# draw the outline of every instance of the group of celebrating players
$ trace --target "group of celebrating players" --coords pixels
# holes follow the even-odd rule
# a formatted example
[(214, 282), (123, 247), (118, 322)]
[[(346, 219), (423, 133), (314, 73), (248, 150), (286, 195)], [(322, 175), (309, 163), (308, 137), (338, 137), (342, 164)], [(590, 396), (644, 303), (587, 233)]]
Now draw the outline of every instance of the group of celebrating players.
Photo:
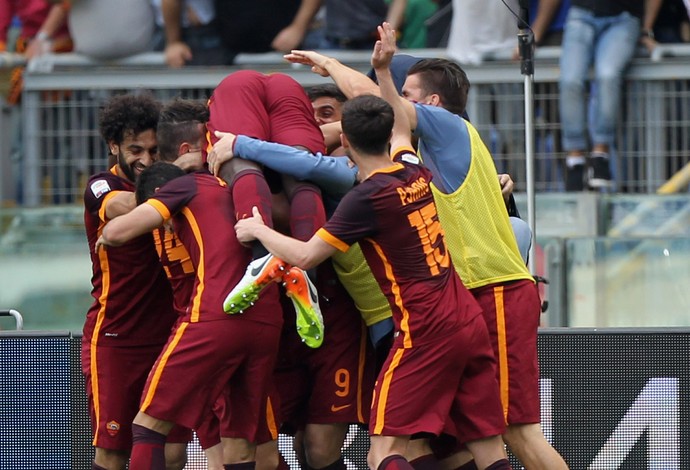
[(350, 424), (368, 425), (371, 443), (367, 462), (372, 469), (509, 469), (504, 442), (528, 469), (568, 467), (541, 434), (536, 340), (541, 307), (536, 284), (520, 254), (496, 168), (474, 127), (463, 117), (470, 82), (457, 64), (440, 58), (409, 62), (401, 97), (396, 89), (395, 32), (385, 22), (371, 57), (377, 83), (331, 58), (312, 51), (293, 51), (285, 59), (311, 66), (313, 71), (332, 78), (340, 91), (332, 96), (330, 122), (319, 128), (317, 98), (311, 103), (303, 88), (287, 75), (239, 71), (220, 82), (208, 103), (178, 99), (163, 106), (146, 94), (114, 96), (101, 111), (100, 130), (115, 161), (110, 171), (92, 176), (85, 191), (85, 223), (93, 266), (93, 302), (84, 327), (82, 358), (94, 435), (96, 469), (148, 469), (183, 468), (191, 430), (195, 431), (213, 469), (245, 470), (287, 468), (277, 449), (278, 431), (295, 435), (295, 449), (303, 468), (345, 470), (341, 449)]

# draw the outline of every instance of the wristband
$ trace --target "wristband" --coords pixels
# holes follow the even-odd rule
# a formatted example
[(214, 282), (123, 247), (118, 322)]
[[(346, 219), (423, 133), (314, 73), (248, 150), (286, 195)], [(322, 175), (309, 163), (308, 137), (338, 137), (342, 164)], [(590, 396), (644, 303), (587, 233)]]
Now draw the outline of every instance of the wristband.
[(654, 33), (653, 30), (649, 29), (643, 29), (642, 31), (641, 29), (640, 36), (643, 37), (647, 37), (653, 40), (655, 39)]
[(49, 35), (49, 34), (44, 31), (40, 31), (36, 34), (35, 38), (36, 40), (44, 42), (46, 41), (50, 41), (51, 39)]

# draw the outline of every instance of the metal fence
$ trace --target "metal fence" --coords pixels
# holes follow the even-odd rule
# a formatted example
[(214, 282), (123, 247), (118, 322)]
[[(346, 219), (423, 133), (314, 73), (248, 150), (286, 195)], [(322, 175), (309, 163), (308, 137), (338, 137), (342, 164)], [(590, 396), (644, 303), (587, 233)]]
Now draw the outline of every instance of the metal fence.
[[(206, 98), (226, 75), (236, 70), (250, 68), (265, 72), (283, 72), (292, 76), (305, 86), (330, 80), (311, 73), (308, 67), (285, 64), (279, 54), (241, 55), (234, 67), (169, 69), (165, 67), (159, 54), (146, 54), (115, 63), (99, 63), (71, 54), (48, 57), (26, 74), (21, 106), (20, 125), (11, 135), (11, 145), (2, 147), (14, 149), (13, 188), (0, 188), (25, 206), (71, 203), (80, 199), (86, 177), (106, 167), (106, 148), (98, 134), (97, 117), (99, 108), (108, 97), (117, 93), (150, 90), (163, 101), (178, 96)], [(687, 162), (690, 149), (690, 66), (690, 47), (668, 46), (652, 58), (639, 57), (634, 60), (626, 77), (624, 98), (621, 104), (621, 121), (612, 155), (616, 192), (652, 193)], [(524, 118), (524, 78), (520, 73), (518, 62), (495, 58), (477, 66), (464, 66), (472, 84), (468, 105), (469, 116), (492, 151), (499, 171), (511, 173), (519, 191), (525, 189)], [(537, 51), (534, 84), (535, 134), (535, 188), (538, 192), (563, 191), (563, 154), (559, 141), (560, 129), (558, 107), (558, 48), (542, 48)], [(342, 62), (362, 71), (368, 70), (369, 53), (360, 52), (334, 53)], [(428, 49), (405, 52), (421, 56), (443, 56), (445, 51)]]

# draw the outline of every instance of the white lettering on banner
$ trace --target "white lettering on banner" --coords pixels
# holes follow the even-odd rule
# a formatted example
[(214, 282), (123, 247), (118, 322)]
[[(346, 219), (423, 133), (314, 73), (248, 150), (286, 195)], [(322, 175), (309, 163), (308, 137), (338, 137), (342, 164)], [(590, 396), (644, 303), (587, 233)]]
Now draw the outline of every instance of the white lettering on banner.
[(620, 467), (631, 450), (646, 431), (647, 435), (648, 470), (667, 470), (680, 468), (679, 401), (679, 387), (677, 378), (652, 378), (647, 383), (599, 452), (590, 466), (590, 470), (614, 470)]
[(541, 423), (542, 431), (547, 441), (553, 445), (554, 432), (553, 417), (552, 383), (553, 379), (539, 379), (540, 389), (541, 413)]
[[(587, 470), (617, 470), (626, 460), (640, 439), (646, 439), (647, 459), (646, 470), (675, 470), (680, 468), (680, 391), (678, 378), (664, 377), (662, 378), (650, 378), (620, 420), (589, 466)], [(553, 409), (554, 378), (543, 378), (539, 380), (541, 403), (541, 426), (547, 441), (553, 444), (555, 427)], [(360, 438), (366, 440), (366, 431), (357, 426), (351, 425), (343, 446), (345, 464), (349, 470), (365, 468), (358, 458), (363, 449), (356, 441)], [(299, 469), (290, 437), (282, 435), (278, 438), (280, 449), (293, 470)], [(558, 424), (567, 435), (567, 424), (562, 421), (567, 418), (561, 412)], [(591, 419), (599, 422), (599, 417), (593, 415)], [(612, 395), (609, 399), (616, 401), (617, 397)], [(516, 469), (524, 470), (523, 466), (517, 466)]]

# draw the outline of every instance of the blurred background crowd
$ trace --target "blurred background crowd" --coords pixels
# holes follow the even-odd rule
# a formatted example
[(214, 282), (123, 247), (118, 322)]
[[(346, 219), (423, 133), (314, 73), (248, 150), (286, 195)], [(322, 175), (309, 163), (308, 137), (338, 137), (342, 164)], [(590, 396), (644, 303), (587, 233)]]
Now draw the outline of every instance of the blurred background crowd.
[[(112, 61), (149, 53), (158, 54), (169, 68), (234, 66), (242, 54), (284, 53), (296, 48), (345, 52), (354, 50), (366, 54), (376, 41), (376, 26), (386, 20), (397, 30), (400, 52), (433, 51), (471, 68), (488, 60), (519, 61), (516, 37), (521, 6), (517, 0), (49, 0), (0, 0), (0, 54), (13, 56), (16, 67), (2, 67), (0, 90), (7, 106), (13, 107), (21, 100), (24, 66), (47, 55), (71, 52), (94, 61)], [(557, 155), (558, 165), (537, 189), (551, 191), (642, 192), (630, 180), (642, 179), (639, 161), (629, 168), (616, 155), (621, 152), (620, 135), (616, 134), (628, 109), (621, 103), (625, 90), (624, 75), (633, 57), (654, 57), (660, 45), (689, 43), (690, 39), (689, 0), (529, 0), (528, 19), (536, 47), (558, 49), (560, 72), (552, 87), (538, 85), (536, 93), (549, 98), (550, 105), (536, 106), (536, 118), (553, 127), (539, 144), (547, 146), (550, 153)], [(490, 130), (482, 130), (484, 115), (471, 115), (497, 159), (499, 171), (513, 173), (515, 181), (523, 180), (522, 169), (514, 163), (524, 158), (524, 139), (512, 126), (522, 118), (520, 85), (495, 83), (490, 86), (494, 101), (489, 110)], [(27, 149), (21, 145), (21, 119), (14, 109), (11, 142), (16, 197), (10, 199), (22, 203), (23, 160)], [(677, 155), (664, 171), (668, 176), (683, 166), (685, 157)], [(500, 163), (502, 154), (507, 155), (505, 165)]]
[[(0, 5), (0, 50), (25, 54), (28, 59), (45, 52), (64, 52), (72, 50), (99, 59), (117, 58), (148, 51), (164, 51), (167, 64), (173, 68), (188, 65), (230, 65), (238, 53), (286, 52), (292, 49), (369, 50), (376, 38), (376, 26), (387, 20), (399, 33), (399, 47), (405, 49), (448, 48), (450, 56), (462, 63), (472, 63), (481, 59), (482, 53), (515, 49), (516, 22), (519, 6), (517, 0), (348, 0), (120, 0), (116, 2), (105, 0), (1, 0)], [(613, 1), (530, 0), (529, 14), (537, 45), (560, 46), (571, 3), (578, 8), (590, 6), (596, 16), (604, 16), (608, 8), (612, 13), (645, 8), (639, 27), (643, 38), (642, 45), (652, 49), (656, 43), (681, 43), (690, 41), (690, 26), (687, 0)]]

